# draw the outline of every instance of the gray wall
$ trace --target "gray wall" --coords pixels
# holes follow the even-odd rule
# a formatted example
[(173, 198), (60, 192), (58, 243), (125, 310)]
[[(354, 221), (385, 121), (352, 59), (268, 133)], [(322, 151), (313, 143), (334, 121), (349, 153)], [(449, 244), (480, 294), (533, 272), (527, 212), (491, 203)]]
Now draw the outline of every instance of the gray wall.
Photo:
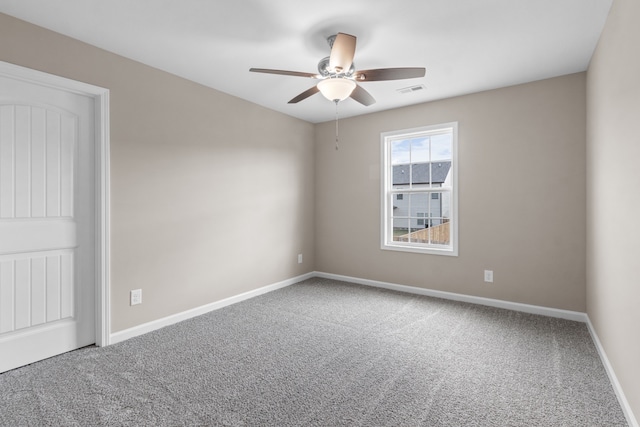
[[(269, 110), (10, 17), (0, 14), (0, 60), (108, 88), (111, 92), (112, 333), (286, 279), (314, 270), (314, 196), (313, 125)], [(129, 307), (129, 290), (143, 289), (143, 305)], [(297, 265), (297, 253), (303, 253), (305, 262)]]
[(640, 195), (640, 54), (640, 2), (636, 0), (615, 0), (587, 74), (588, 113), (587, 152), (587, 237), (587, 311), (636, 417), (640, 417), (640, 335), (637, 330), (640, 323)]
[[(341, 120), (340, 125), (340, 149), (335, 151), (335, 123), (329, 122), (316, 125), (316, 266), (319, 271), (426, 288), (578, 311), (585, 309), (585, 75), (581, 73), (563, 77)], [(380, 250), (380, 133), (447, 122), (459, 121), (459, 257), (452, 257)], [(483, 269), (494, 269), (494, 284), (484, 284)]]

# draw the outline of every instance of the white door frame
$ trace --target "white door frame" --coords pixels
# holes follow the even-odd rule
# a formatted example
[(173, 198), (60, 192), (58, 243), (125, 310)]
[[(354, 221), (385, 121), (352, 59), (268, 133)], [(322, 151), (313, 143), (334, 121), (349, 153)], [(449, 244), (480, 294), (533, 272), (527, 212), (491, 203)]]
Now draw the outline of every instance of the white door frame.
[(96, 329), (95, 333), (96, 345), (105, 346), (110, 344), (110, 198), (109, 187), (110, 177), (109, 173), (110, 169), (109, 160), (110, 156), (109, 139), (109, 90), (96, 86), (12, 64), (0, 60), (0, 76), (24, 81), (30, 83), (75, 93), (93, 98), (95, 110), (95, 133), (94, 137), (95, 157), (95, 207), (96, 217), (95, 252), (96, 256), (95, 281), (96, 285), (95, 294), (95, 321)]

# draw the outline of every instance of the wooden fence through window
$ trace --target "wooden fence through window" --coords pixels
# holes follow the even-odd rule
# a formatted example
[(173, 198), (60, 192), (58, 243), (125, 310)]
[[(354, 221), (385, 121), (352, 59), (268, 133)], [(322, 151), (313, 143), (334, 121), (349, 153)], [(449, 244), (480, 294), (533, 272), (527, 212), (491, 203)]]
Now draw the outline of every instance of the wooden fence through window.
[(395, 238), (396, 241), (405, 242), (426, 243), (446, 245), (450, 245), (450, 221), (442, 224), (422, 229), (406, 234), (399, 236)]

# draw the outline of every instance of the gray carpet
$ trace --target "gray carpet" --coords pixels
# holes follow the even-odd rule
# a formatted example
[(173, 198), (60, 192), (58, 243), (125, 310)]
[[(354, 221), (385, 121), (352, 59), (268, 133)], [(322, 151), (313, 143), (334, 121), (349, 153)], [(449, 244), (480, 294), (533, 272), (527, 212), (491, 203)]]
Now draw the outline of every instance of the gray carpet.
[(88, 347), (18, 369), (0, 375), (0, 424), (4, 426), (42, 425), (63, 426), (135, 425), (172, 426), (514, 426), (622, 426), (627, 424), (585, 324), (319, 279), (313, 279), (105, 348)]

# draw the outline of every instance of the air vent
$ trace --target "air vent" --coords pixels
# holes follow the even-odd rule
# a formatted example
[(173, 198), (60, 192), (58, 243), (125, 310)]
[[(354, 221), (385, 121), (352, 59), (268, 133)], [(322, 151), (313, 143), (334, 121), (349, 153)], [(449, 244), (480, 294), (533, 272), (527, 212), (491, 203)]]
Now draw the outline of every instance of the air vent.
[(404, 94), (420, 91), (425, 89), (425, 86), (423, 85), (417, 85), (415, 86), (407, 87), (399, 89), (397, 89), (397, 92)]

